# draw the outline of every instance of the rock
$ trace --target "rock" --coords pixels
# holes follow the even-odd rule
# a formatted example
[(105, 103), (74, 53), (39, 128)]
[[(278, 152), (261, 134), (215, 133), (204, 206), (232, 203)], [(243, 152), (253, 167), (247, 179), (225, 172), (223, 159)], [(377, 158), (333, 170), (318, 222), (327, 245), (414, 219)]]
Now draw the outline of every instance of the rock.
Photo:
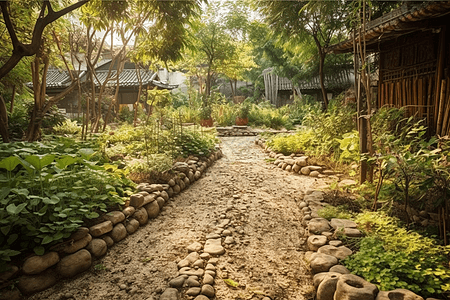
[(220, 238), (218, 239), (207, 239), (204, 248), (204, 252), (213, 255), (221, 255), (225, 253), (225, 249), (224, 249), (221, 244), (221, 240)]
[(165, 202), (164, 198), (160, 197), (158, 197), (157, 196), (156, 201), (159, 206), (160, 211), (163, 207), (165, 203)]
[(210, 254), (208, 253), (202, 253), (201, 255), (200, 253), (200, 258), (207, 260), (210, 259)]
[(197, 170), (194, 174), (194, 179), (196, 180), (200, 179), (201, 175), (200, 171)]
[(177, 265), (179, 269), (190, 266), (190, 264), (191, 264), (196, 261), (200, 258), (199, 254), (196, 252), (191, 252), (187, 257), (180, 261)]
[(94, 257), (100, 257), (107, 253), (108, 246), (107, 248), (107, 243), (102, 239), (94, 239), (90, 241), (86, 248)]
[(17, 266), (13, 265), (6, 265), (5, 267), (6, 271), (1, 272), (0, 275), (0, 283), (6, 282), (7, 281), (17, 274), (19, 272), (19, 268)]
[(50, 252), (41, 256), (33, 256), (25, 260), (22, 269), (23, 272), (28, 275), (38, 274), (42, 272), (48, 268), (56, 264), (60, 261), (59, 256), (57, 252)]
[(210, 285), (206, 284), (202, 286), (201, 290), (201, 294), (206, 296), (210, 298), (214, 297), (215, 295), (215, 291), (213, 287)]
[(218, 262), (218, 258), (211, 258), (210, 260), (209, 258), (208, 264), (216, 265)]
[(70, 235), (69, 240), (72, 239), (75, 241), (79, 240), (83, 238), (88, 234), (89, 234), (89, 228), (85, 227), (79, 227), (77, 230)]
[(353, 228), (344, 228), (342, 234), (349, 237), (362, 237), (363, 235), (363, 233), (357, 229)]
[(299, 157), (301, 158), (296, 158), (295, 161), (295, 165), (299, 166), (300, 168), (303, 167), (307, 166), (307, 159), (303, 157)]
[(335, 299), (346, 300), (374, 300), (378, 292), (378, 288), (374, 285), (355, 275), (351, 274), (344, 274), (340, 276), (336, 286)]
[(340, 228), (357, 228), (357, 224), (353, 221), (344, 219), (340, 219), (332, 218), (330, 222), (331, 227), (332, 227), (336, 230)]
[(21, 292), (16, 288), (11, 289), (13, 290), (7, 289), (5, 289), (1, 290), (0, 296), (0, 300), (22, 300), (23, 298)]
[(27, 275), (23, 276), (18, 279), (17, 287), (22, 293), (26, 295), (31, 294), (42, 291), (54, 285), (57, 281), (57, 274), (53, 270), (49, 269), (37, 275), (30, 275), (32, 276)]
[(87, 249), (83, 249), (75, 253), (67, 256), (61, 259), (61, 261), (57, 264), (56, 269), (59, 274), (64, 277), (72, 277), (90, 268), (92, 262), (92, 258), (90, 253)]
[(235, 242), (234, 238), (231, 236), (227, 236), (225, 239), (224, 243), (227, 244), (234, 244)]
[(350, 274), (350, 272), (345, 266), (341, 265), (335, 265), (330, 268), (329, 272), (333, 272), (343, 274)]
[(144, 200), (144, 195), (138, 193), (130, 196), (130, 201), (129, 205), (133, 207), (138, 208), (142, 207)]
[(126, 225), (126, 229), (128, 234), (132, 234), (138, 230), (140, 223), (136, 219), (132, 218), (130, 218), (127, 223)]
[(309, 166), (309, 168), (311, 172), (314, 171), (318, 171), (318, 172), (322, 171), (323, 168), (319, 166), (315, 166), (311, 165), (313, 166)]
[(189, 166), (187, 163), (183, 162), (175, 162), (175, 163), (172, 168), (173, 170), (181, 172), (187, 175), (189, 172), (190, 171)]
[(193, 243), (187, 247), (188, 252), (198, 252), (203, 248), (202, 244), (199, 243), (199, 242), (195, 242)]
[(222, 232), (222, 236), (226, 236), (225, 237), (233, 235), (231, 234), (233, 233), (229, 230), (227, 229)]
[(146, 224), (147, 224), (148, 220), (148, 214), (145, 208), (142, 207), (142, 208), (137, 209), (133, 216), (139, 223), (141, 227)]
[(188, 287), (200, 287), (200, 282), (199, 284), (198, 279), (195, 279), (191, 277), (189, 277), (185, 282)]
[(338, 247), (342, 245), (343, 244), (342, 241), (338, 240), (330, 240), (328, 244), (332, 246)]
[(184, 190), (186, 187), (186, 185), (184, 181), (182, 180), (180, 180), (179, 185), (181, 190)]
[(183, 276), (179, 276), (169, 281), (169, 286), (175, 288), (181, 288), (183, 285), (185, 281), (187, 276), (185, 275), (181, 275)]
[(100, 223), (89, 228), (89, 230), (90, 234), (94, 237), (98, 237), (106, 233), (110, 232), (113, 228), (113, 223), (110, 221), (107, 221)]
[(135, 212), (136, 211), (135, 207), (131, 206), (129, 206), (125, 208), (122, 211), (122, 213), (127, 217), (128, 217), (132, 216)]
[(103, 235), (102, 240), (104, 240), (108, 248), (113, 246), (114, 244), (114, 243), (113, 239), (109, 236), (104, 236)]
[(214, 265), (209, 263), (208, 263), (205, 268), (205, 270), (210, 270), (215, 271), (216, 269)]
[(174, 180), (175, 179), (171, 179), (168, 181), (168, 185), (171, 187), (175, 186), (176, 184)]
[(186, 291), (186, 294), (189, 296), (196, 296), (200, 294), (201, 290), (201, 288), (199, 287), (192, 287)]
[(177, 194), (181, 192), (181, 188), (180, 185), (176, 184), (178, 185), (176, 185), (172, 187), (174, 194)]
[(327, 240), (327, 239), (325, 236), (321, 235), (311, 235), (307, 240), (308, 249), (312, 251), (316, 251), (321, 247), (326, 244)]
[(329, 255), (321, 253), (317, 253), (311, 257), (312, 259), (310, 263), (311, 269), (312, 267), (312, 272), (315, 274), (323, 272), (328, 272), (331, 267), (338, 264), (338, 261), (336, 257)]
[(181, 275), (196, 276), (200, 277), (204, 275), (204, 270), (202, 269), (196, 269), (198, 270), (187, 268), (187, 267), (179, 270), (179, 274)]
[(300, 201), (299, 208), (302, 209), (308, 206), (306, 202), (302, 201), (301, 203)]
[(81, 249), (86, 247), (92, 239), (92, 236), (89, 234), (83, 238), (72, 243), (63, 248), (63, 252), (69, 254), (74, 253)]
[(145, 207), (146, 205), (155, 201), (157, 196), (154, 194), (150, 194), (144, 197), (144, 201), (142, 205), (143, 206)]
[(216, 272), (211, 270), (206, 270), (205, 272), (205, 276), (207, 274), (213, 277), (215, 277), (216, 276)]
[(333, 175), (336, 173), (332, 170), (324, 170), (321, 172), (325, 175), (329, 175), (327, 176)]
[(311, 171), (309, 174), (309, 176), (314, 177), (319, 177), (320, 173), (321, 172), (315, 171)]
[(292, 166), (291, 165), (287, 165), (285, 169), (287, 171), (291, 171), (292, 170)]
[(127, 235), (127, 231), (125, 227), (122, 223), (118, 223), (120, 224), (115, 225), (113, 229), (110, 234), (111, 237), (115, 243), (116, 243), (124, 239)]
[(177, 300), (179, 299), (178, 294), (178, 290), (175, 288), (166, 288), (162, 294), (161, 295), (159, 299), (160, 300)]
[(309, 175), (311, 171), (310, 170), (308, 166), (304, 166), (306, 167), (302, 167), (300, 170), (300, 173), (304, 175)]
[(302, 166), (300, 166), (296, 164), (292, 166), (292, 171), (296, 173), (298, 173), (300, 171), (301, 167)]
[(145, 210), (146, 209), (148, 216), (149, 220), (150, 219), (156, 218), (159, 214), (160, 210), (158, 203), (155, 201), (152, 202), (144, 206)]
[(290, 159), (285, 159), (284, 162), (291, 166), (293, 166), (295, 163), (294, 159), (288, 158)]
[(125, 215), (120, 211), (113, 211), (105, 214), (103, 218), (110, 221), (115, 225), (119, 223), (124, 221), (125, 219)]
[(284, 171), (288, 165), (286, 162), (284, 162), (280, 165), (283, 165), (281, 167)]
[(417, 295), (411, 291), (404, 289), (394, 289), (396, 290), (388, 291), (380, 291), (377, 296), (375, 300), (391, 300), (395, 299), (406, 300), (423, 300), (423, 298)]
[(338, 183), (338, 187), (341, 188), (343, 188), (351, 186), (357, 185), (357, 181), (349, 179), (345, 179), (343, 180)]
[(162, 191), (160, 194), (160, 198), (161, 196), (165, 201), (166, 202), (168, 201), (170, 197), (169, 196), (169, 195), (166, 191)]
[(335, 257), (340, 260), (342, 260), (351, 255), (352, 254), (352, 250), (344, 246), (337, 247), (329, 245), (324, 245), (317, 250), (318, 253), (322, 253), (334, 256)]
[(186, 177), (185, 179), (184, 177), (184, 182), (186, 186), (186, 187), (190, 185), (191, 182), (190, 181), (188, 177)]
[(173, 188), (171, 187), (167, 189), (167, 194), (170, 196), (168, 197), (172, 197), (174, 194)]
[(196, 261), (192, 264), (192, 267), (196, 267), (203, 268), (204, 264), (204, 261), (201, 259), (200, 259)]
[(216, 233), (211, 233), (206, 235), (206, 239), (216, 239), (221, 237), (221, 235)]
[(323, 218), (315, 218), (311, 219), (308, 225), (309, 232), (315, 234), (319, 234), (325, 231), (329, 231), (330, 230), (330, 226), (329, 225), (328, 220), (327, 220)]
[(330, 273), (330, 272), (325, 275), (320, 284), (319, 284), (317, 289), (316, 300), (333, 300), (336, 289), (337, 282), (339, 278), (343, 275), (342, 274), (336, 273)]
[(214, 283), (214, 277), (209, 274), (205, 274), (203, 278), (203, 280), (202, 284), (204, 284), (213, 285)]

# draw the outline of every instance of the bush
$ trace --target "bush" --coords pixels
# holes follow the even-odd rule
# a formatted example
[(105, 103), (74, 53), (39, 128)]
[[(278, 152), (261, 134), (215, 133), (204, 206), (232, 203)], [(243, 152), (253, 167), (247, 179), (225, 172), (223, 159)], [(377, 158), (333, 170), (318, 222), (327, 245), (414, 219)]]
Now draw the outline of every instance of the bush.
[(57, 125), (53, 127), (53, 130), (55, 134), (64, 135), (64, 134), (68, 134), (75, 135), (81, 132), (82, 128), (82, 127), (78, 125), (77, 121), (72, 121), (69, 119), (65, 119), (61, 125)]
[(354, 273), (377, 285), (382, 290), (390, 290), (398, 288), (404, 288), (423, 295), (427, 297), (433, 295), (441, 294), (445, 292), (450, 292), (450, 273), (448, 257), (450, 246), (442, 247), (430, 238), (426, 238), (415, 232), (407, 230), (399, 226), (398, 220), (383, 213), (376, 213), (372, 212), (358, 215), (356, 221), (368, 236), (362, 239), (359, 244), (359, 251), (342, 262), (348, 269)]

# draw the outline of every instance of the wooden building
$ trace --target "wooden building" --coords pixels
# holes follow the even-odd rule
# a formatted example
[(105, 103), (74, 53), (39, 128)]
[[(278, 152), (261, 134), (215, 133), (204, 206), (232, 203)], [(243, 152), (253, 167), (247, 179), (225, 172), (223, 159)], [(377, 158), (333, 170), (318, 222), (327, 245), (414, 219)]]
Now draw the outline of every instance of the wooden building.
[[(432, 134), (446, 135), (450, 134), (450, 26), (450, 1), (442, 2), (426, 2), (419, 4), (412, 2), (407, 2), (397, 9), (369, 22), (364, 33), (355, 36), (355, 41), (365, 40), (367, 51), (379, 55), (378, 74), (378, 80), (376, 102), (378, 108), (384, 106), (405, 107), (408, 115), (416, 115), (425, 119)], [(341, 43), (331, 46), (328, 50), (338, 53), (353, 52), (353, 37)]]

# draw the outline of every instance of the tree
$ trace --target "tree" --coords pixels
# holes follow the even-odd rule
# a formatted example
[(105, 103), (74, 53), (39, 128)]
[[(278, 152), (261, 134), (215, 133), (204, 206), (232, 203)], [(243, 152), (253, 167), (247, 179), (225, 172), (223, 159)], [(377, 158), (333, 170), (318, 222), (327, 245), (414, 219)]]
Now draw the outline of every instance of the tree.
[(325, 109), (328, 105), (328, 101), (324, 83), (324, 67), (327, 54), (326, 48), (341, 38), (344, 28), (344, 24), (346, 16), (345, 6), (338, 1), (319, 1), (309, 0), (287, 1), (276, 1), (256, 0), (257, 7), (264, 16), (269, 25), (275, 32), (279, 32), (282, 39), (285, 40), (293, 39), (299, 42), (308, 42), (309, 39), (316, 45), (317, 55), (319, 62), (319, 69), (318, 71), (324, 104)]

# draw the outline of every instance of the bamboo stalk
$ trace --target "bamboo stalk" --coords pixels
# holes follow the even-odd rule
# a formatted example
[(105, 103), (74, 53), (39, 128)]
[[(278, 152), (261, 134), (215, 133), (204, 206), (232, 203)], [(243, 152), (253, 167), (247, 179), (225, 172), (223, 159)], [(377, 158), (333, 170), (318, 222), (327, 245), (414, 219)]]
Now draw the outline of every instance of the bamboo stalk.
[(390, 103), (391, 101), (393, 105), (395, 105), (394, 98), (394, 83), (391, 83), (390, 86)]
[(402, 96), (401, 89), (402, 91), (401, 87), (401, 83), (399, 80), (396, 84), (396, 107), (401, 107), (401, 101), (402, 97), (401, 94)]
[[(446, 102), (444, 105), (443, 121), (442, 123), (441, 136), (445, 136), (447, 134), (449, 122), (450, 106), (450, 92), (448, 92), (446, 96), (447, 101)], [(447, 91), (449, 88), (450, 84), (447, 85)]]
[(419, 78), (417, 84), (418, 84), (417, 91), (417, 100), (419, 108), (418, 109), (419, 118), (423, 118), (423, 108), (424, 102), (423, 104), (424, 90), (424, 83), (422, 78)]
[(443, 107), (445, 99), (445, 95), (447, 79), (443, 79), (441, 82), (441, 87), (440, 91), (441, 91), (439, 99), (438, 113), (436, 130), (436, 134), (438, 134), (441, 132), (443, 112)]
[(417, 87), (418, 85), (418, 80), (416, 77), (415, 79), (411, 81), (412, 94), (413, 98), (413, 105), (414, 103), (413, 110), (413, 114), (416, 114), (418, 110), (418, 91)]
[[(428, 88), (427, 101), (426, 106), (427, 104), (427, 122), (428, 128), (432, 129), (431, 128), (432, 121), (431, 118), (432, 114), (431, 113), (431, 108), (434, 107), (431, 102), (432, 96), (433, 77), (431, 76), (430, 75), (428, 82)], [(434, 123), (434, 120), (433, 121)]]
[(406, 106), (405, 105), (407, 97), (406, 88), (406, 80), (403, 79), (402, 82), (402, 94), (401, 103), (400, 107)]

